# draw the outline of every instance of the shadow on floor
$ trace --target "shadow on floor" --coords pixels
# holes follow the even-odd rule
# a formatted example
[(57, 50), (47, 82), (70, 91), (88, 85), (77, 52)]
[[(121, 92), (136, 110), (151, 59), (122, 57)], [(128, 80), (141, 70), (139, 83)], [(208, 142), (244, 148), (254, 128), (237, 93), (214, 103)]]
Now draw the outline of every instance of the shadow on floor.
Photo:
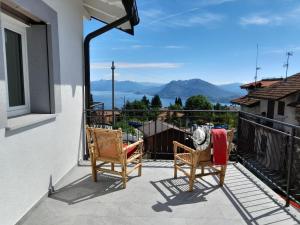
[(254, 225), (263, 224), (265, 225), (270, 224), (300, 224), (300, 222), (294, 214), (290, 212), (291, 210), (287, 208), (266, 190), (256, 182), (257, 178), (250, 175), (238, 166), (234, 164), (232, 167), (228, 168), (224, 186), (222, 189), (224, 193), (242, 217), (247, 224), (256, 224)]
[(50, 197), (50, 198), (68, 203), (69, 205), (74, 204), (94, 198), (113, 192), (118, 191), (123, 189), (122, 184), (121, 178), (109, 175), (102, 174), (98, 174), (98, 181), (94, 182), (90, 174), (76, 180), (69, 184), (55, 191)]
[(171, 206), (175, 206), (188, 204), (192, 204), (200, 202), (204, 202), (207, 201), (205, 197), (207, 195), (219, 188), (219, 186), (211, 184), (204, 180), (200, 183), (195, 181), (194, 188), (194, 192), (188, 192), (189, 184), (187, 177), (178, 177), (177, 179), (173, 178), (161, 180), (154, 182), (152, 181), (150, 182), (163, 197), (165, 198), (166, 202), (164, 203), (158, 201), (152, 208), (154, 211), (159, 212), (163, 211), (172, 212)]

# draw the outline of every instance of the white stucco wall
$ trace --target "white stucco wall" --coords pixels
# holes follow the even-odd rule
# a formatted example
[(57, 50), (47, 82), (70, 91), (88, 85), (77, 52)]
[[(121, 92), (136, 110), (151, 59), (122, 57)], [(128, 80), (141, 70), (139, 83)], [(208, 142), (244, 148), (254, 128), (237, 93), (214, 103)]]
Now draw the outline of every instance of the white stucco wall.
[[(62, 112), (58, 114), (56, 120), (9, 136), (8, 137), (6, 129), (0, 129), (0, 182), (1, 186), (0, 199), (0, 225), (7, 225), (15, 224), (39, 199), (47, 193), (50, 176), (52, 176), (54, 184), (66, 174), (71, 168), (77, 164), (78, 154), (82, 152), (81, 135), (83, 103), (82, 91), (83, 75), (82, 37), (83, 29), (81, 0), (43, 0), (58, 12), (60, 55), (61, 82)], [(1, 98), (6, 97), (1, 94)]]

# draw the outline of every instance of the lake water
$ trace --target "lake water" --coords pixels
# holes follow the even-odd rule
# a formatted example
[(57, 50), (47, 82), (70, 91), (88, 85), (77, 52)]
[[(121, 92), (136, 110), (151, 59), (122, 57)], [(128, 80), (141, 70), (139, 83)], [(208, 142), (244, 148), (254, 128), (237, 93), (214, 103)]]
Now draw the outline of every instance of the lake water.
[[(130, 92), (122, 92), (116, 91), (115, 94), (115, 107), (120, 108), (122, 108), (124, 104), (124, 97), (125, 99), (125, 103), (128, 99), (128, 101), (141, 100), (144, 95), (145, 94), (137, 94)], [(110, 91), (92, 91), (93, 96), (93, 100), (96, 102), (103, 102), (104, 104), (105, 109), (111, 109), (112, 107), (112, 92)], [(167, 107), (171, 104), (174, 104), (175, 100), (176, 99), (161, 98), (161, 100), (163, 107)], [(145, 95), (145, 96), (149, 99), (150, 103), (153, 96), (149, 95)], [(185, 99), (182, 99), (183, 104), (185, 103)]]

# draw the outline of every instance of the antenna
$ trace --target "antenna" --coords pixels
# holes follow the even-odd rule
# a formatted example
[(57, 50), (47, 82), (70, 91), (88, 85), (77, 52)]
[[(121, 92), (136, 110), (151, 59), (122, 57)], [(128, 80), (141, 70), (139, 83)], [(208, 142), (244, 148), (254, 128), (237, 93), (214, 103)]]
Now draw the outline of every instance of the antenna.
[(291, 51), (286, 53), (287, 57), (287, 62), (282, 66), (286, 68), (285, 79), (286, 81), (287, 79), (288, 72), (289, 66), (289, 60), (292, 55), (293, 57), (293, 52)]
[(257, 80), (258, 70), (262, 69), (260, 68), (262, 67), (258, 67), (258, 61), (259, 51), (259, 47), (257, 43), (257, 47), (256, 62), (255, 75), (254, 79), (255, 77), (255, 89), (257, 85)]

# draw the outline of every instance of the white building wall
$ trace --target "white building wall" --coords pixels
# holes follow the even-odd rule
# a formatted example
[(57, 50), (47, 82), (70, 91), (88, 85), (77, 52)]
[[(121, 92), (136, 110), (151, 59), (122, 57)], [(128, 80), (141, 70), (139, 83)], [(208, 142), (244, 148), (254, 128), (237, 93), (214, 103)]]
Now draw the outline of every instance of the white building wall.
[[(47, 193), (49, 184), (50, 176), (52, 176), (54, 184), (66, 174), (77, 162), (79, 153), (82, 152), (81, 134), (83, 123), (82, 119), (83, 103), (83, 92), (82, 88), (83, 80), (83, 65), (82, 46), (83, 38), (82, 5), (81, 0), (43, 0), (58, 12), (60, 56), (61, 82), (62, 112), (57, 115), (56, 120), (7, 136), (6, 129), (0, 129), (0, 182), (1, 186), (0, 199), (0, 225), (7, 225), (15, 224), (39, 199)], [(1, 99), (7, 96), (0, 95)]]

